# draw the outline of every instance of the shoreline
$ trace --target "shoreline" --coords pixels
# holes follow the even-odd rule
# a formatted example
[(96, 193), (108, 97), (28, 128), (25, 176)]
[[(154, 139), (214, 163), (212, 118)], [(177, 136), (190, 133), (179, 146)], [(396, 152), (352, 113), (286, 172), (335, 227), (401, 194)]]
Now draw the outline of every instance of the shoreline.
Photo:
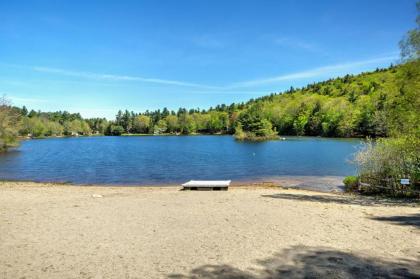
[[(79, 138), (100, 137), (149, 137), (153, 136), (156, 137), (185, 137), (192, 136), (190, 137), (207, 136), (229, 136), (234, 138), (234, 134), (217, 133), (213, 134), (200, 133), (190, 134), (179, 134), (170, 133), (166, 134), (132, 134), (110, 135), (101, 134), (83, 135), (74, 136), (70, 135), (50, 136), (34, 137), (22, 136), (18, 136), (18, 140), (30, 140), (49, 139), (72, 138)], [(281, 138), (285, 138), (286, 140), (289, 138), (313, 138), (326, 139), (349, 140), (362, 140), (368, 137), (364, 135), (348, 137), (330, 137), (318, 135), (319, 136), (303, 135), (302, 136), (296, 135), (277, 135)], [(257, 144), (260, 141), (256, 141)]]
[[(229, 188), (249, 188), (247, 187), (267, 188), (292, 189), (310, 191), (322, 193), (344, 193), (344, 186), (342, 182), (344, 176), (301, 176), (281, 175), (279, 176), (273, 176), (262, 179), (253, 179), (233, 180)], [(58, 185), (80, 187), (95, 187), (118, 188), (126, 187), (131, 188), (157, 188), (180, 187), (183, 182), (175, 183), (164, 183), (124, 184), (90, 183), (78, 183), (54, 181), (45, 181), (10, 179), (0, 179), (0, 184), (9, 183), (29, 183), (51, 185)], [(322, 186), (326, 187), (323, 190)]]
[[(84, 191), (98, 190), (99, 191), (127, 191), (140, 192), (144, 190), (146, 192), (173, 192), (209, 193), (227, 192), (224, 191), (190, 190), (183, 190), (181, 185), (174, 184), (160, 185), (115, 185), (93, 184), (77, 184), (54, 182), (45, 182), (14, 180), (0, 180), (0, 191), (6, 189), (22, 188), (33, 189), (60, 189), (78, 192), (79, 190)], [(388, 205), (404, 206), (411, 207), (420, 207), (420, 200), (409, 198), (394, 198), (386, 196), (374, 195), (362, 195), (357, 193), (329, 191), (329, 192), (310, 189), (292, 187), (288, 187), (264, 183), (242, 183), (238, 184), (230, 185), (228, 192), (255, 191), (262, 190), (283, 192), (314, 196), (336, 196), (345, 199), (351, 199), (355, 201), (355, 205), (365, 205), (364, 202), (369, 202), (367, 203), (373, 206), (376, 202), (380, 204), (384, 202)]]
[[(56, 182), (48, 182), (25, 180), (0, 180), (0, 189), (5, 185), (9, 185), (9, 187), (21, 186), (28, 187), (52, 187), (81, 188), (94, 189), (92, 188), (103, 189), (132, 189), (157, 190), (155, 191), (164, 190), (172, 190), (176, 189), (178, 190), (182, 190), (182, 186), (179, 184), (170, 183), (172, 184), (158, 184), (154, 185), (148, 184), (82, 184), (78, 183)], [(242, 189), (280, 189), (286, 190), (290, 188), (286, 187), (270, 184), (272, 183), (253, 183), (236, 183), (229, 185), (229, 190)], [(296, 188), (293, 190), (302, 191), (316, 192), (318, 191), (314, 191), (303, 189)], [(328, 192), (318, 192), (320, 193), (330, 193)]]
[[(275, 185), (268, 183), (241, 183), (239, 184), (230, 185), (228, 191), (256, 191), (261, 190), (276, 191), (301, 194), (302, 195), (336, 196), (345, 199), (350, 199), (358, 203), (362, 204), (366, 202), (369, 204), (384, 203), (391, 206), (395, 205), (397, 206), (420, 207), (420, 200), (411, 198), (394, 198), (386, 196), (376, 195), (363, 195), (356, 193), (341, 191), (321, 191), (309, 188), (289, 187)], [(52, 189), (56, 188), (69, 190), (77, 192), (78, 190), (87, 191), (95, 190), (100, 191), (118, 191), (149, 192), (191, 192), (201, 192), (205, 193), (212, 192), (226, 192), (224, 191), (192, 190), (183, 190), (181, 185), (176, 184), (158, 185), (115, 185), (93, 184), (77, 184), (54, 182), (44, 182), (16, 180), (0, 180), (0, 190), (7, 188), (11, 189), (15, 188)]]

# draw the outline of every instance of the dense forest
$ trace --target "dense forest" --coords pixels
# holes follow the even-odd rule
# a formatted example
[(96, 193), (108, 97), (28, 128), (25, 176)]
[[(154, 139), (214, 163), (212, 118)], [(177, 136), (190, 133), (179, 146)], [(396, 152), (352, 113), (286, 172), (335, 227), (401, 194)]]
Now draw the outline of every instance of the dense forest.
[(292, 88), (284, 92), (269, 95), (243, 103), (227, 105), (223, 104), (206, 110), (179, 108), (176, 112), (166, 109), (138, 113), (130, 111), (119, 111), (114, 120), (110, 121), (103, 118), (83, 119), (79, 113), (29, 111), (25, 108), (12, 107), (14, 112), (20, 120), (17, 133), (21, 136), (38, 137), (88, 135), (97, 134), (112, 135), (135, 134), (236, 134), (239, 139), (268, 138), (278, 135), (299, 135), (337, 137), (385, 137), (405, 132), (419, 132), (420, 99), (418, 92), (420, 85), (420, 62), (416, 60), (399, 65), (353, 76), (349, 75), (307, 85), (306, 87), (296, 89)]

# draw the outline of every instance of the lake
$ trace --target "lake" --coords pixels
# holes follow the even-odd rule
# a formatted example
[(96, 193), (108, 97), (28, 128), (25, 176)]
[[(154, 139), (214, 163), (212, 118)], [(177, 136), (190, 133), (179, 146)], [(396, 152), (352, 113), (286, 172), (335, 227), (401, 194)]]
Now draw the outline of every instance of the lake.
[(299, 181), (311, 178), (317, 183), (326, 184), (318, 179), (336, 178), (335, 183), (343, 176), (355, 174), (355, 168), (348, 161), (360, 145), (360, 139), (334, 139), (307, 137), (288, 137), (283, 141), (273, 141), (253, 143), (236, 141), (230, 136), (134, 136), (132, 137), (101, 137), (55, 138), (23, 141), (20, 147), (0, 155), (0, 179), (58, 182), (68, 182), (76, 184), (143, 185), (154, 185), (177, 184), (193, 179), (198, 180), (215, 180), (230, 179), (235, 182), (264, 181)]

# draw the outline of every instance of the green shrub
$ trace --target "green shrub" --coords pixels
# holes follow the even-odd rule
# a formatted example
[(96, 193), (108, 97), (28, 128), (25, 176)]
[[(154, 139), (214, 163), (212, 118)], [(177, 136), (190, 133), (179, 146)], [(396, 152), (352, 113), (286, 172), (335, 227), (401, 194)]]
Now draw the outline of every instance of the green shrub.
[(240, 122), (236, 125), (235, 129), (235, 133), (234, 136), (236, 140), (243, 141), (259, 141), (272, 140), (279, 139), (279, 137), (276, 132), (273, 128), (271, 123), (268, 120), (264, 119), (260, 121), (256, 129), (252, 131), (244, 131), (242, 124)]
[(345, 191), (348, 192), (352, 192), (358, 190), (358, 184), (359, 180), (358, 177), (354, 176), (348, 176), (344, 178), (343, 182), (345, 187)]
[(7, 151), (8, 147), (13, 147), (18, 145), (18, 141), (17, 137), (21, 122), (19, 115), (10, 105), (9, 101), (4, 97), (0, 97), (0, 152)]
[(124, 134), (124, 128), (122, 126), (118, 125), (111, 125), (110, 128), (110, 134), (114, 136), (120, 136), (123, 132)]
[[(355, 158), (355, 162), (357, 166), (360, 182), (364, 183), (362, 191), (369, 194), (383, 194), (395, 196), (418, 196), (420, 189), (420, 139), (413, 135), (408, 135), (403, 137), (395, 138), (380, 139), (375, 142), (370, 141), (365, 144), (364, 148), (357, 153)], [(400, 185), (400, 179), (407, 178), (411, 181), (409, 185)]]

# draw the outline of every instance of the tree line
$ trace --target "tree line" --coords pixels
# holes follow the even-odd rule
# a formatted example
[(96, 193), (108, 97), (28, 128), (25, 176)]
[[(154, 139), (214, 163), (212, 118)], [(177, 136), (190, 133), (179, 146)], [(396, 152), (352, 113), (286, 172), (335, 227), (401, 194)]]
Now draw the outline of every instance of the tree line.
[(419, 60), (414, 60), (407, 63), (354, 76), (350, 75), (308, 85), (302, 88), (290, 88), (284, 92), (272, 94), (243, 103), (227, 105), (223, 104), (206, 110), (180, 108), (176, 111), (165, 109), (138, 113), (126, 110), (118, 112), (114, 120), (109, 121), (104, 118), (95, 118), (83, 119), (80, 113), (28, 111), (26, 107), (21, 108), (11, 107), (11, 110), (20, 118), (17, 134), (21, 136), (41, 137), (54, 136), (67, 136), (99, 134), (104, 135), (143, 134), (235, 134), (239, 139), (254, 138), (268, 138), (278, 135), (318, 136), (333, 137), (386, 137), (402, 132), (419, 131), (419, 105), (418, 88), (420, 73)]
[[(156, 134), (233, 134), (239, 139), (265, 139), (283, 135), (340, 137), (387, 137), (404, 132), (419, 132), (419, 115), (420, 109), (418, 92), (420, 72), (420, 63), (417, 59), (403, 64), (356, 75), (349, 75), (311, 84), (299, 89), (292, 88), (280, 93), (276, 93), (243, 103), (227, 105), (223, 104), (206, 110), (180, 108), (176, 111), (165, 109), (138, 113), (126, 110), (118, 112), (114, 120), (109, 121), (104, 118), (93, 118), (85, 119), (78, 113), (71, 113), (64, 111), (52, 112), (30, 111), (26, 108), (12, 107), (7, 101), (3, 100), (0, 114), (9, 115), (1, 120), (3, 124), (1, 137), (6, 137), (5, 127), (16, 135), (35, 137), (93, 135)], [(5, 124), (9, 120), (9, 125)]]

